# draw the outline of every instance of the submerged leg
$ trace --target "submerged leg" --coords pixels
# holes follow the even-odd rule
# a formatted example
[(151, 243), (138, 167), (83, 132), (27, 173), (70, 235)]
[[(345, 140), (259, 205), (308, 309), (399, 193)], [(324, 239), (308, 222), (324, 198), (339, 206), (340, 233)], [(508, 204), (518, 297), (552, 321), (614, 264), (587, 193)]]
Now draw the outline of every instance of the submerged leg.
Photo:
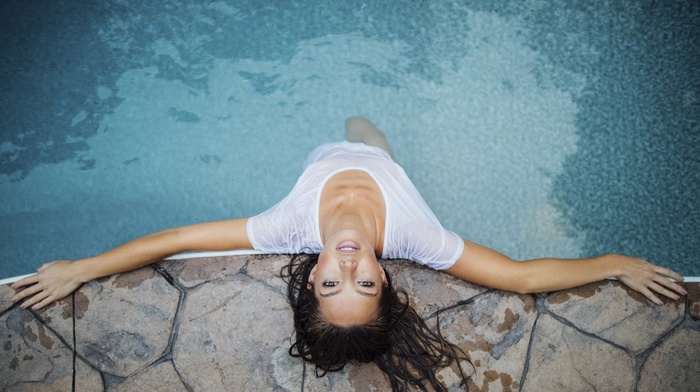
[(394, 159), (394, 155), (383, 132), (378, 129), (370, 121), (363, 117), (358, 116), (348, 117), (345, 123), (346, 132), (345, 137), (346, 140), (352, 142), (360, 142), (381, 148), (384, 150)]

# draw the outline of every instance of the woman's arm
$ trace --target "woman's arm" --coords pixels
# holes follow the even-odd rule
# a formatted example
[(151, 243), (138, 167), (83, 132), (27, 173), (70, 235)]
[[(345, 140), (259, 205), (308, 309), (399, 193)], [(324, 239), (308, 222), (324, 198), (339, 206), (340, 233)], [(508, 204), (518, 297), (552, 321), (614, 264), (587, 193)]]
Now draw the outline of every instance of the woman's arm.
[(638, 291), (657, 304), (662, 304), (656, 293), (675, 299), (688, 293), (681, 286), (670, 279), (682, 281), (683, 277), (669, 269), (654, 265), (641, 259), (618, 255), (608, 255), (592, 258), (571, 260), (548, 258), (519, 262), (511, 259), (504, 255), (483, 246), (464, 240), (465, 248), (459, 259), (447, 272), (464, 280), (495, 288), (522, 293), (544, 292), (565, 289), (613, 277), (618, 279), (634, 290)]
[(68, 295), (83, 283), (97, 278), (136, 269), (169, 256), (186, 251), (205, 250), (215, 251), (219, 250), (252, 249), (246, 230), (247, 218), (232, 220), (205, 223), (166, 230), (139, 238), (102, 254), (73, 262), (62, 260), (51, 262), (39, 268), (37, 274), (25, 278), (12, 284), (12, 289), (28, 286), (13, 297), (14, 302), (24, 300), (22, 307), (31, 307), (36, 310)]

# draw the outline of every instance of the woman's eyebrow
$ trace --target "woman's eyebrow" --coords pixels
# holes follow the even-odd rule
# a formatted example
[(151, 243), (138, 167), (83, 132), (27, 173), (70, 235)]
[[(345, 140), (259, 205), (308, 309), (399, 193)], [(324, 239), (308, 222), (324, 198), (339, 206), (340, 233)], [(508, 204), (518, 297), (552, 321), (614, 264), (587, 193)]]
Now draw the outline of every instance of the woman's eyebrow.
[[(340, 293), (343, 290), (338, 290), (324, 294), (320, 294), (321, 297), (326, 298), (331, 297)], [(355, 291), (362, 295), (368, 297), (375, 297), (379, 294), (377, 293), (373, 293), (365, 292), (358, 290)]]
[(320, 294), (321, 297), (326, 298), (331, 297), (335, 295), (336, 295), (342, 291), (343, 290), (338, 290), (336, 291), (323, 294)]
[(377, 297), (378, 294), (376, 293), (362, 292), (364, 291), (355, 290), (359, 293), (364, 296), (371, 297)]

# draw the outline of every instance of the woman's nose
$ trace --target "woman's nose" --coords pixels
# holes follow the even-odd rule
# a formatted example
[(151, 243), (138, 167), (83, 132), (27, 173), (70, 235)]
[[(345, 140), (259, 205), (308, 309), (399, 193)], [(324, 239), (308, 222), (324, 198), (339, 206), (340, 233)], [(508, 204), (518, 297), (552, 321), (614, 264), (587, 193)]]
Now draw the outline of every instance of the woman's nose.
[(353, 260), (345, 259), (341, 259), (340, 262), (340, 266), (342, 269), (349, 270), (353, 270), (357, 267), (357, 263)]

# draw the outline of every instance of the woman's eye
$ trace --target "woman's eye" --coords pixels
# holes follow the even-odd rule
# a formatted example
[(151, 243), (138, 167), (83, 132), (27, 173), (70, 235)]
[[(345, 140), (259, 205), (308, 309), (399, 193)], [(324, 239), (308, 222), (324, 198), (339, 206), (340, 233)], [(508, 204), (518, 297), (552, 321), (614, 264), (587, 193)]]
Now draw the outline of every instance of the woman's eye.
[(332, 287), (336, 286), (337, 282), (335, 281), (324, 281), (323, 284), (324, 287)]
[(361, 286), (366, 287), (373, 287), (374, 285), (374, 283), (369, 281), (362, 281), (358, 282)]

